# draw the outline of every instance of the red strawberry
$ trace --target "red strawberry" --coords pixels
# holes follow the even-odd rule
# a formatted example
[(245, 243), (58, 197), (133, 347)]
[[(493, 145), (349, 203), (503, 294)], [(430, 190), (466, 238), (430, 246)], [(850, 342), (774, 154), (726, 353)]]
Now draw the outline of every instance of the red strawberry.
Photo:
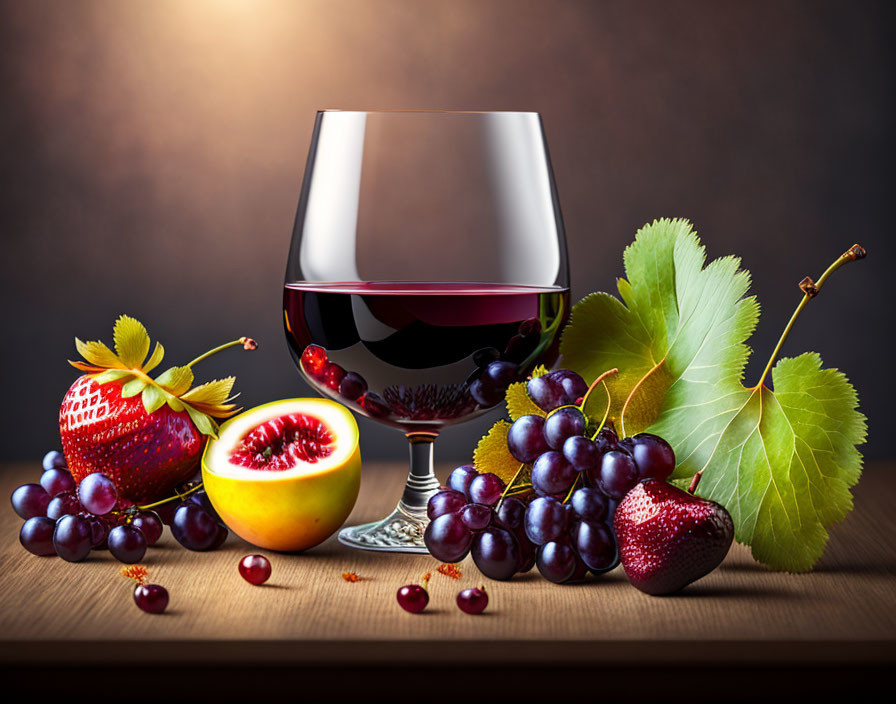
[(227, 347), (241, 343), (245, 349), (255, 349), (255, 342), (245, 337), (222, 346), (182, 367), (172, 367), (154, 380), (147, 374), (161, 362), (165, 350), (158, 343), (149, 359), (150, 340), (145, 328), (133, 318), (121, 316), (115, 324), (115, 353), (101, 342), (82, 342), (76, 338), (76, 346), (87, 362), (70, 362), (76, 368), (89, 373), (77, 379), (64, 398), (60, 410), (60, 430), (63, 449), (69, 469), (77, 482), (92, 473), (102, 472), (114, 480), (123, 503), (148, 503), (171, 494), (173, 488), (193, 475), (207, 436), (215, 436), (217, 426), (211, 417), (227, 417), (238, 411), (228, 398), (234, 382), (233, 376), (189, 389), (193, 381), (192, 365)]
[(730, 513), (719, 504), (693, 495), (663, 481), (649, 480), (638, 484), (626, 494), (615, 510), (614, 523), (621, 563), (630, 582), (639, 589), (649, 594), (656, 595), (673, 593), (710, 572), (720, 564), (728, 552), (734, 536), (734, 528)]

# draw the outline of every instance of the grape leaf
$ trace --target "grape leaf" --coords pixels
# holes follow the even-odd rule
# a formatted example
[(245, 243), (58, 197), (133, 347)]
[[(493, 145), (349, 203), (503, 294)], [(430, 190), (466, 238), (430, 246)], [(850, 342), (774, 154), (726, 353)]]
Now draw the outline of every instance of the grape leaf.
[(646, 429), (665, 438), (675, 448), (678, 464), (672, 479), (686, 485), (697, 472), (703, 473), (696, 493), (725, 505), (734, 519), (737, 539), (750, 546), (755, 559), (777, 570), (809, 571), (821, 556), (828, 538), (827, 528), (843, 518), (853, 506), (849, 488), (859, 480), (862, 460), (856, 446), (865, 440), (865, 419), (859, 411), (857, 394), (842, 372), (822, 368), (819, 355), (812, 353), (778, 361), (772, 370), (774, 392), (762, 382), (748, 389), (741, 382), (750, 349), (744, 344), (758, 321), (758, 305), (753, 297), (746, 297), (750, 277), (731, 256), (704, 265), (705, 251), (686, 220), (663, 220), (644, 227), (624, 254), (627, 279), (618, 283), (624, 303), (606, 294), (590, 295), (576, 306), (560, 346), (565, 365), (592, 380), (604, 369), (617, 365), (622, 373), (607, 382), (613, 391), (612, 418), (630, 434)]
[(485, 436), (481, 438), (474, 452), (474, 466), (479, 473), (494, 473), (506, 484), (510, 482), (516, 474), (520, 467), (520, 462), (511, 455), (507, 447), (506, 437), (511, 424), (503, 420), (499, 420), (492, 427)]
[[(509, 415), (512, 420), (516, 420), (524, 415), (540, 415), (545, 417), (546, 413), (533, 402), (530, 398), (527, 391), (527, 382), (523, 381), (510, 384), (505, 394), (507, 410)], [(548, 371), (542, 364), (534, 369), (529, 378), (535, 378), (546, 375)]]

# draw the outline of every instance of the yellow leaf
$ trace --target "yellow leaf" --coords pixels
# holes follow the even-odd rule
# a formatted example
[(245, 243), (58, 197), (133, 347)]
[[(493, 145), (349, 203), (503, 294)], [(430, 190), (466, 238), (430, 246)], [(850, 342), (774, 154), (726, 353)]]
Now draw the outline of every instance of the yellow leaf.
[(113, 332), (114, 346), (118, 357), (127, 368), (139, 369), (149, 351), (150, 339), (146, 330), (142, 323), (127, 315), (121, 315), (116, 321)]
[(525, 415), (537, 415), (544, 416), (547, 414), (533, 402), (528, 395), (526, 382), (518, 382), (510, 384), (506, 392), (506, 402), (508, 414), (513, 421)]
[(105, 344), (100, 341), (93, 341), (83, 342), (79, 339), (75, 338), (76, 347), (79, 354), (91, 364), (97, 367), (106, 368), (125, 368), (125, 366), (121, 361)]
[(182, 366), (176, 366), (170, 368), (154, 380), (158, 385), (175, 396), (180, 396), (188, 391), (193, 382), (194, 376), (190, 367)]
[(164, 347), (157, 341), (152, 355), (149, 359), (143, 366), (143, 371), (147, 373), (154, 369), (162, 360), (164, 356)]
[(499, 420), (492, 427), (485, 436), (481, 438), (474, 453), (474, 467), (481, 473), (494, 473), (506, 483), (510, 482), (520, 468), (520, 462), (511, 455), (508, 449), (506, 440), (510, 425), (507, 421)]
[(205, 383), (190, 390), (182, 396), (183, 400), (194, 405), (199, 404), (216, 405), (223, 404), (228, 398), (232, 390), (236, 378), (231, 376), (226, 378)]

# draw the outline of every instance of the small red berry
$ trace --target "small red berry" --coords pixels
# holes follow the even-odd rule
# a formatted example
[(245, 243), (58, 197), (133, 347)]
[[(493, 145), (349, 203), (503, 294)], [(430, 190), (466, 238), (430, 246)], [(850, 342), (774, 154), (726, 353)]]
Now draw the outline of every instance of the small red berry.
[(324, 370), (327, 360), (327, 355), (325, 349), (317, 345), (310, 345), (305, 348), (301, 357), (301, 363), (304, 370), (313, 377), (319, 377)]
[(261, 585), (270, 578), (272, 570), (270, 561), (262, 555), (255, 554), (243, 557), (239, 564), (238, 568), (241, 575), (244, 579), (254, 585)]
[(134, 600), (138, 607), (146, 612), (156, 614), (163, 613), (169, 602), (169, 596), (167, 591), (163, 586), (152, 584), (145, 584), (141, 583), (136, 586), (134, 594)]
[(480, 614), (484, 611), (488, 604), (488, 595), (484, 588), (470, 588), (462, 591), (458, 594), (456, 599), (458, 607), (467, 614), (475, 615)]
[(323, 374), (323, 380), (326, 386), (335, 392), (338, 392), (342, 380), (346, 373), (344, 369), (337, 364), (333, 363), (328, 363)]
[(397, 600), (400, 606), (405, 610), (411, 613), (418, 613), (424, 610), (428, 603), (429, 599), (428, 592), (421, 586), (417, 584), (410, 584), (400, 588), (397, 593)]

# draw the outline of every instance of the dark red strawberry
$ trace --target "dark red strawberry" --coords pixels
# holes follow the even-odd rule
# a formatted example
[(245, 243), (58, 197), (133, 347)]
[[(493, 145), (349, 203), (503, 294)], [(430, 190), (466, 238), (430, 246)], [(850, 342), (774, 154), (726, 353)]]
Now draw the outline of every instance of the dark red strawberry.
[(734, 536), (734, 526), (730, 515), (726, 509), (717, 503), (700, 498), (663, 481), (650, 480), (638, 484), (626, 494), (616, 509), (614, 523), (621, 563), (630, 582), (640, 590), (653, 595), (661, 595), (673, 593), (709, 573), (719, 565), (727, 554)]
[(101, 342), (76, 342), (77, 349), (88, 362), (70, 362), (73, 366), (88, 373), (76, 380), (62, 402), (59, 419), (62, 444), (69, 470), (78, 482), (91, 473), (102, 472), (115, 481), (122, 504), (151, 502), (170, 495), (173, 488), (193, 476), (208, 436), (215, 435), (217, 427), (212, 418), (227, 417), (238, 411), (228, 398), (234, 382), (233, 376), (191, 388), (193, 381), (192, 365), (221, 349), (240, 344), (246, 349), (255, 349), (254, 341), (243, 338), (218, 348), (181, 367), (172, 367), (154, 379), (147, 374), (161, 362), (165, 350), (158, 343), (148, 360), (150, 341), (145, 328), (133, 318), (121, 316), (114, 327), (115, 353)]

